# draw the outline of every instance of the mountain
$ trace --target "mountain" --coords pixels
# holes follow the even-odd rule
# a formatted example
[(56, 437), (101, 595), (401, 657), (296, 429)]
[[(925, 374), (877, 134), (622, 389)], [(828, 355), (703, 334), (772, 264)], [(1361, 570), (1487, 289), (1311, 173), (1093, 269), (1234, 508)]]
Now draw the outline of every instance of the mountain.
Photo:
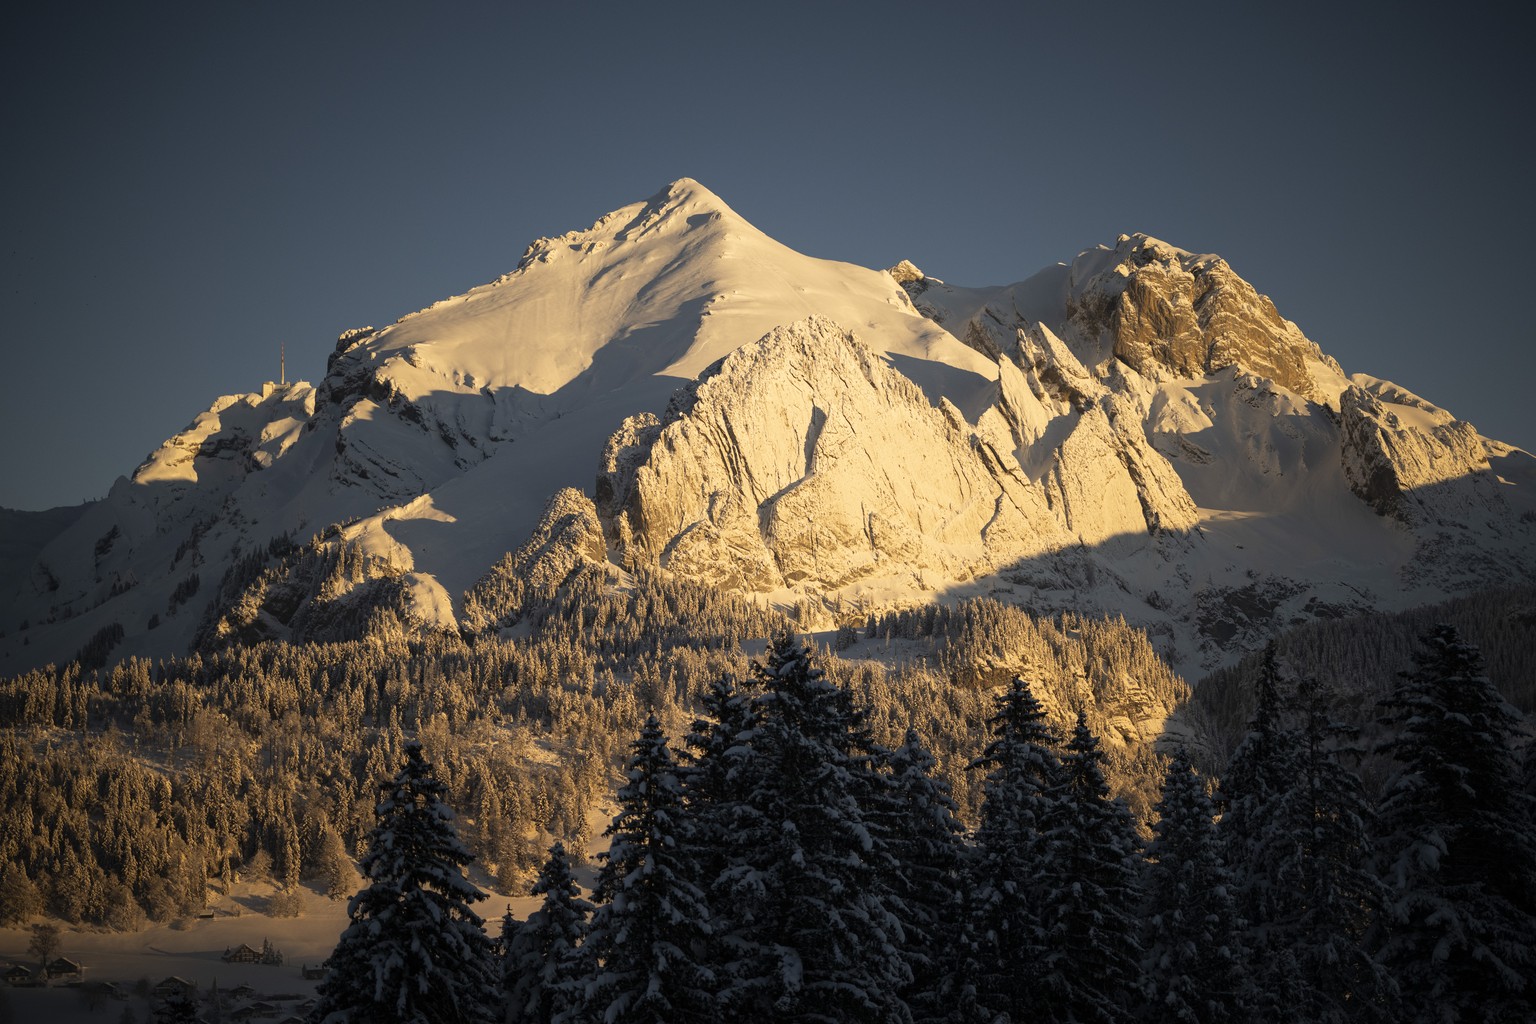
[(1227, 663), (1280, 626), (1370, 608), (1406, 608), (1536, 571), (1536, 460), (1384, 379), (1348, 375), (1223, 261), (1132, 234), (1010, 286), (967, 290), (927, 277), (909, 261), (884, 272), (806, 257), (764, 236), (700, 184), (684, 179), (579, 231), (532, 243), (512, 273), (386, 326), (344, 332), (319, 383), (280, 384), (218, 400), (96, 503), (50, 513), (3, 512), (9, 540), (0, 549), (0, 668), (11, 671), (88, 652), (113, 658), (272, 638), (319, 640), (378, 629), (470, 630), (512, 625), (531, 586), (553, 587), (580, 567), (598, 567), (621, 585), (630, 572), (661, 571), (820, 610), (827, 622), (889, 607), (984, 594), (1020, 605), (1125, 615), (1185, 672)]

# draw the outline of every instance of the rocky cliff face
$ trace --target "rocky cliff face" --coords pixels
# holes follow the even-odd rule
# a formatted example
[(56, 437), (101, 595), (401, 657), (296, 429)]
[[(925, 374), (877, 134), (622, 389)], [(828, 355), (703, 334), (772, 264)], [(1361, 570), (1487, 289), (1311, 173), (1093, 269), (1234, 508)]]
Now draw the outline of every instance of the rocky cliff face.
[(1079, 257), (1072, 267), (1066, 319), (1080, 339), (1104, 344), (1112, 355), (1145, 376), (1198, 377), (1233, 365), (1274, 381), (1297, 394), (1323, 403), (1329, 400), (1328, 388), (1317, 380), (1317, 367), (1342, 375), (1342, 370), (1292, 323), (1282, 318), (1268, 297), (1259, 294), (1218, 257), (1188, 253), (1141, 234), (1120, 236), (1113, 250), (1094, 250)]
[(966, 344), (992, 358), (1039, 362), (1038, 344), (1031, 349), (1017, 334), (1043, 324), (1066, 342), (1075, 362), (1098, 375), (1109, 373), (1112, 360), (1148, 379), (1195, 378), (1232, 366), (1273, 381), (1303, 397), (1332, 406), (1346, 382), (1340, 367), (1218, 256), (1193, 254), (1143, 234), (1121, 235), (1114, 246), (1085, 250), (1070, 264), (1051, 268), (1018, 285), (988, 289), (960, 289), (926, 277), (907, 260), (888, 271), (907, 293), (919, 312), (943, 325)]
[(1355, 382), (1340, 397), (1340, 428), (1343, 440), (1342, 461), (1351, 489), (1381, 515), (1393, 517), (1408, 525), (1465, 522), (1469, 516), (1486, 519), (1504, 512), (1499, 484), (1489, 462), (1487, 446), (1474, 427), (1389, 382), (1358, 375)]
[(1259, 641), (1281, 623), (1368, 607), (1432, 588), (1489, 585), (1536, 568), (1532, 478), (1536, 459), (1477, 435), (1476, 429), (1396, 386), (1361, 375), (1351, 379), (1221, 258), (1189, 253), (1142, 235), (1132, 235), (1012, 286), (965, 290), (928, 277), (908, 261), (889, 270), (920, 312), (999, 364), (998, 398), (979, 420), (977, 434), (1013, 457), (1023, 478), (1038, 485), (1054, 517), (1077, 542), (1106, 551), (1144, 524), (1148, 530), (1188, 531), (1200, 541), (1165, 557), (1163, 580), (1115, 561), (1116, 570), (1151, 578), (1148, 602), (1194, 624), (1204, 660)]
[(1034, 480), (1019, 460), (1061, 402), (1011, 366), (1004, 370), (996, 404), (974, 426), (948, 401), (933, 407), (918, 388), (837, 324), (820, 316), (777, 329), (734, 353), (675, 399), (664, 418), (634, 417), (610, 440), (597, 484), (598, 506), (620, 564), (655, 566), (714, 585), (760, 591), (789, 587), (832, 592), (866, 580), (967, 580), (1065, 547), (1194, 526), (1194, 508), (1165, 459), (1149, 447), (1134, 417), (1101, 386), (1081, 413), (1069, 408), (1070, 427), (1047, 457), (1051, 469)]
[(914, 385), (831, 320), (815, 317), (776, 330), (735, 352), (674, 401), (661, 422), (630, 421), (610, 448), (598, 489), (611, 516), (620, 564), (652, 564), (707, 582), (757, 591), (800, 585), (832, 590), (871, 576), (971, 575), (1003, 553), (1030, 554), (1057, 531), (1040, 496), (1018, 489), (1006, 494), (974, 445), (963, 417), (953, 406), (934, 408)]

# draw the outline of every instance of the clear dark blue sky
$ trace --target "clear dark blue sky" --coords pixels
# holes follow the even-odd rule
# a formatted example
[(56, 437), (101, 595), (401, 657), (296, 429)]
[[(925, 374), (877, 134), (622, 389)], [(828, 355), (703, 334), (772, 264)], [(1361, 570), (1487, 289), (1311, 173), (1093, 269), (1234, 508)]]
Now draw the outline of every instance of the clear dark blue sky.
[(530, 239), (577, 228), (682, 176), (696, 177), (767, 233), (803, 252), (878, 267), (909, 257), (930, 274), (966, 285), (1009, 282), (1124, 232), (1142, 230), (1188, 249), (1220, 253), (1347, 368), (1394, 379), (1503, 439), (1536, 449), (1536, 329), (1531, 311), (1533, 97), (1523, 25), (1480, 8), (1379, 5), (1381, 15), (1338, 14), (1339, 5), (1135, 4), (847, 4), (331, 3), (35, 4), (7, 17), (1, 65), (4, 404), (0, 406), (0, 505), (31, 509), (96, 497), (220, 394), (248, 391), (276, 373), (279, 342), (287, 343), (289, 376), (317, 379), (341, 329), (381, 323), (509, 271)]

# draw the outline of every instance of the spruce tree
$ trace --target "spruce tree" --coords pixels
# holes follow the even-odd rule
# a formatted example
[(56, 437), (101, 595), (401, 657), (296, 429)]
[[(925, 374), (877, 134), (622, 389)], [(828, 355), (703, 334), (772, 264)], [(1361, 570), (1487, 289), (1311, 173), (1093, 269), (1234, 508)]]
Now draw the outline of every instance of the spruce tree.
[(1514, 746), (1522, 729), (1518, 712), (1506, 703), (1484, 673), (1480, 652), (1443, 624), (1423, 636), (1414, 667), (1381, 705), (1389, 737), (1380, 747), (1400, 764), (1381, 804), (1381, 862), (1390, 897), (1382, 955), (1402, 990), (1404, 1019), (1423, 1022), (1526, 1021), (1536, 1019), (1536, 818), (1521, 779)]
[(1244, 925), (1242, 941), (1251, 958), (1251, 996), (1260, 1019), (1277, 1021), (1302, 998), (1300, 976), (1291, 953), (1270, 930), (1270, 923), (1288, 916), (1295, 899), (1289, 887), (1295, 880), (1283, 878), (1291, 855), (1289, 834), (1281, 825), (1280, 805), (1297, 779), (1299, 754), (1296, 735), (1283, 723), (1279, 675), (1273, 643), (1266, 649), (1256, 688), (1256, 707), (1245, 737), (1231, 757), (1220, 784), (1222, 814), (1218, 831), (1224, 861), (1230, 866), (1238, 914)]
[(1221, 823), (1225, 854), (1238, 883), (1239, 911), (1246, 923), (1244, 939), (1253, 958), (1254, 1002), (1263, 1019), (1305, 1022), (1384, 1019), (1391, 1014), (1391, 983), (1367, 948), (1367, 933), (1382, 904), (1381, 888), (1370, 870), (1373, 813), (1357, 774), (1343, 764), (1340, 756), (1350, 753), (1350, 730), (1334, 722), (1329, 693), (1310, 677), (1300, 680), (1289, 692), (1295, 724), (1288, 723), (1281, 704), (1281, 680), (1272, 645), (1266, 654), (1259, 682), (1258, 704), (1248, 737), (1235, 753), (1222, 787), (1228, 806)]
[(1120, 801), (1111, 798), (1102, 772), (1103, 754), (1081, 711), (1063, 756), (1047, 814), (1042, 857), (1036, 867), (1042, 902), (1043, 950), (1034, 971), (1039, 978), (1040, 1006), (1046, 1019), (1085, 1024), (1112, 1024), (1127, 1020), (1131, 997), (1139, 988), (1140, 951), (1136, 915), (1139, 905), (1139, 845), (1132, 816)]
[(1060, 777), (1059, 741), (1023, 674), (1018, 676), (995, 702), (996, 711), (987, 722), (993, 738), (970, 767), (988, 770), (973, 862), (971, 925), (975, 944), (972, 964), (963, 973), (974, 976), (979, 1006), (991, 1016), (1004, 1015), (1016, 1021), (1030, 1019), (1041, 996), (1037, 966), (1045, 952), (1042, 887), (1037, 876), (1045, 855), (1044, 832)]
[(532, 895), (542, 897), (541, 906), (513, 933), (505, 960), (503, 973), (507, 1024), (550, 1024), (573, 1004), (578, 994), (577, 952), (584, 937), (592, 904), (580, 896), (563, 843), (557, 842), (550, 848), (549, 855), (531, 889)]
[(1145, 850), (1149, 863), (1144, 875), (1145, 907), (1141, 930), (1144, 948), (1142, 974), (1147, 1024), (1235, 1024), (1252, 1018), (1244, 1000), (1246, 960), (1229, 877), (1216, 834), (1214, 805), (1183, 748), (1177, 749), (1166, 770), (1153, 838)]
[(734, 776), (755, 722), (749, 693), (738, 688), (732, 676), (724, 675), (712, 681), (700, 699), (702, 715), (694, 721), (685, 741), (684, 763), (678, 766), (689, 826), (700, 855), (696, 874), (707, 891), (725, 868), (738, 831), (736, 818), (742, 812)]
[(509, 904), (501, 920), (498, 934), (492, 941), (492, 954), (495, 961), (504, 972), (508, 952), (512, 947), (515, 941), (516, 935), (522, 924), (513, 914)]
[(722, 1018), (738, 1021), (908, 1020), (910, 1015), (898, 992), (910, 982), (910, 970), (901, 955), (902, 929), (880, 884), (877, 867), (889, 859), (863, 802), (873, 790), (868, 759), (857, 753), (863, 729), (848, 697), (812, 665), (809, 651), (787, 634), (771, 639), (765, 661), (754, 667), (759, 689), (753, 699), (752, 724), (732, 753), (731, 784), (740, 796), (730, 859), (710, 896), (721, 922)]
[[(742, 841), (744, 830), (754, 820), (737, 792), (739, 769), (746, 755), (755, 719), (752, 711), (750, 688), (740, 688), (731, 675), (714, 678), (700, 698), (701, 715), (691, 723), (678, 773), (683, 786), (684, 810), (695, 849), (694, 874), (707, 902), (724, 891), (726, 873), (731, 864), (747, 856)], [(735, 952), (726, 945), (730, 930), (720, 919), (712, 922), (712, 933), (699, 959), (714, 977), (717, 994), (724, 987)]]
[(967, 880), (962, 826), (956, 816), (958, 809), (947, 783), (935, 774), (936, 761), (910, 727), (902, 745), (884, 757), (890, 775), (885, 809), (879, 821), (896, 865), (890, 883), (905, 937), (904, 951), (913, 977), (903, 996), (917, 1021), (944, 1020), (964, 997), (954, 983), (960, 976), (949, 958), (966, 943), (964, 890)]
[(452, 811), (442, 798), (446, 787), (434, 775), (418, 741), (405, 743), (405, 765), (385, 787), (361, 867), (368, 884), (351, 899), (348, 908), (349, 923), (332, 955), (330, 975), (322, 982), (313, 1020), (353, 1024), (473, 1024), (495, 1020), (498, 1000), (489, 942), (480, 919), (469, 907), (486, 896), (465, 878), (462, 870), (473, 859), (456, 834)]
[(1273, 643), (1266, 649), (1257, 685), (1257, 703), (1247, 733), (1232, 756), (1221, 779), (1222, 815), (1219, 833), (1228, 865), (1233, 865), (1239, 914), (1250, 923), (1273, 918), (1272, 904), (1286, 895), (1272, 891), (1270, 881), (1276, 873), (1268, 861), (1277, 852), (1273, 839), (1276, 804), (1294, 784), (1298, 773), (1297, 738), (1282, 721), (1280, 682)]
[(682, 1024), (717, 1020), (712, 973), (700, 962), (711, 928), (709, 908), (695, 878), (698, 852), (684, 811), (682, 790), (670, 750), (654, 715), (645, 724), (626, 769), (626, 783), (618, 792), (620, 811), (605, 834), (612, 838), (595, 889), (597, 905), (578, 959), (584, 985), (577, 1018), (604, 1024)]
[(1367, 949), (1367, 933), (1383, 909), (1383, 890), (1372, 869), (1375, 816), (1357, 774), (1342, 763), (1341, 757), (1359, 753), (1351, 745), (1355, 731), (1335, 721), (1331, 691), (1305, 676), (1295, 686), (1297, 779), (1278, 803), (1276, 823), (1285, 856), (1279, 857), (1282, 872), (1275, 882), (1289, 893), (1281, 915), (1268, 923), (1274, 940), (1284, 943), (1293, 955), (1302, 985), (1301, 999), (1286, 1010), (1290, 1020), (1326, 1023), (1393, 1019), (1392, 987), (1383, 970)]

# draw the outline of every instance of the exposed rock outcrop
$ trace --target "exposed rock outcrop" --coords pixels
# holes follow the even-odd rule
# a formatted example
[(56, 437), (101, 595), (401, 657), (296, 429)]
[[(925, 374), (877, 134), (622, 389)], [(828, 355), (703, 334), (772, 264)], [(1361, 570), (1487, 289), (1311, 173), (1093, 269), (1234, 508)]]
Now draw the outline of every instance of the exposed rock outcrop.
[[(797, 586), (826, 591), (875, 577), (968, 579), (1064, 547), (1195, 525), (1195, 509), (1166, 460), (1148, 445), (1134, 409), (1076, 369), (1081, 414), (1040, 381), (1034, 370), (1002, 363), (997, 401), (973, 427), (949, 401), (933, 407), (918, 388), (850, 334), (826, 318), (814, 317), (776, 330), (737, 351), (674, 400), (664, 419), (633, 417), (609, 440), (596, 487), (606, 536), (624, 567), (659, 566), (701, 582), (762, 592)], [(1033, 479), (1020, 460), (1053, 418), (1065, 416), (1075, 423), (1050, 456), (1053, 468), (1042, 481)]]
[(1184, 377), (1197, 377), (1228, 366), (1239, 366), (1247, 371), (1271, 379), (1298, 394), (1324, 403), (1330, 397), (1315, 379), (1314, 363), (1341, 375), (1343, 371), (1292, 323), (1280, 316), (1273, 303), (1231, 270), (1226, 261), (1214, 256), (1190, 254), (1142, 234), (1121, 236), (1113, 250), (1089, 250), (1073, 263), (1067, 313), (1070, 324), (1084, 340), (1106, 342), (1112, 355), (1142, 374), (1154, 378), (1170, 373)]
[(655, 564), (706, 582), (762, 591), (797, 583), (830, 590), (870, 576), (918, 576), (928, 570), (963, 579), (1005, 558), (1046, 550), (1060, 532), (1039, 494), (1025, 487), (1001, 487), (962, 415), (947, 402), (935, 409), (914, 384), (829, 319), (814, 317), (771, 332), (759, 341), (740, 348), (675, 400), (660, 425), (632, 419), (610, 443), (598, 487), (622, 564)]
[[(1482, 439), (1472, 426), (1392, 385), (1371, 390), (1356, 384), (1340, 395), (1340, 415), (1343, 467), (1352, 490), (1380, 514), (1410, 525), (1463, 520), (1468, 516), (1504, 512), (1503, 506)], [(1393, 404), (1406, 414), (1411, 411), (1419, 422), (1410, 424), (1392, 408)], [(1390, 404), (1381, 400), (1380, 393), (1399, 400)]]

